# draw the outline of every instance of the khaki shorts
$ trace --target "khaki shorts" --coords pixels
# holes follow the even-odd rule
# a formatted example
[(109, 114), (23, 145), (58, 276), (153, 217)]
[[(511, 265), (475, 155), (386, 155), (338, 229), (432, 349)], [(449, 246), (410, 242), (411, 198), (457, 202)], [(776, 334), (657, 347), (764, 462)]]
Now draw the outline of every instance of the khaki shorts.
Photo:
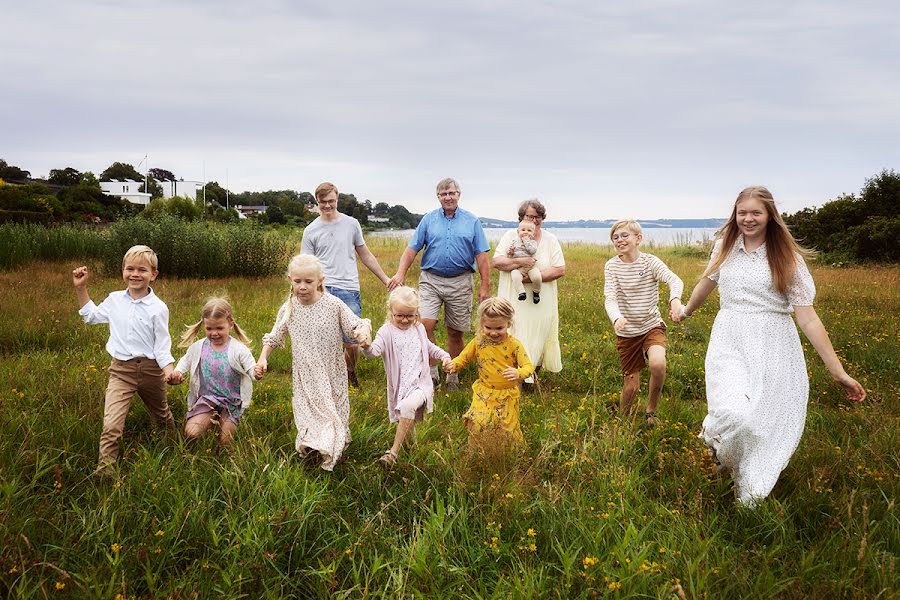
[(662, 346), (665, 350), (666, 344), (666, 335), (664, 325), (659, 325), (642, 335), (634, 337), (625, 337), (617, 336), (616, 347), (619, 354), (623, 374), (627, 375), (640, 372), (646, 365), (645, 355), (651, 346)]
[(419, 312), (421, 319), (439, 320), (441, 304), (444, 308), (444, 318), (445, 324), (448, 328), (463, 332), (471, 331), (473, 288), (473, 273), (466, 273), (453, 277), (442, 277), (422, 270), (419, 282)]

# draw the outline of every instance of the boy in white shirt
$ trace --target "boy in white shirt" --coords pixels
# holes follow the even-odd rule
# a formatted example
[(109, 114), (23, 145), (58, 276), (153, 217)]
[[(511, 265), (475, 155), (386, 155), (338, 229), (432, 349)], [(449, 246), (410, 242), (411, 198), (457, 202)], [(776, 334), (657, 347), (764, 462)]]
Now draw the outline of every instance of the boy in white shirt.
[(640, 252), (638, 246), (642, 239), (640, 224), (633, 220), (622, 220), (614, 223), (610, 235), (618, 255), (606, 262), (604, 272), (605, 309), (613, 324), (617, 339), (616, 345), (624, 378), (620, 404), (620, 414), (631, 414), (635, 398), (640, 388), (640, 372), (649, 363), (650, 376), (647, 407), (645, 414), (648, 424), (657, 424), (656, 410), (666, 372), (666, 327), (658, 310), (659, 294), (658, 281), (664, 281), (670, 288), (670, 318), (680, 314), (683, 282), (656, 256)]
[(80, 308), (79, 313), (87, 324), (110, 323), (110, 336), (105, 348), (112, 358), (109, 370), (110, 377), (105, 397), (103, 431), (100, 438), (99, 459), (96, 474), (113, 475), (125, 422), (134, 393), (140, 396), (157, 425), (169, 430), (175, 431), (175, 423), (166, 399), (166, 384), (174, 370), (168, 322), (168, 308), (153, 292), (149, 285), (158, 275), (158, 260), (154, 251), (147, 246), (139, 245), (129, 249), (124, 256), (122, 276), (126, 286), (125, 290), (111, 292), (99, 306), (91, 302), (87, 289), (88, 270), (84, 265), (73, 270), (73, 282)]

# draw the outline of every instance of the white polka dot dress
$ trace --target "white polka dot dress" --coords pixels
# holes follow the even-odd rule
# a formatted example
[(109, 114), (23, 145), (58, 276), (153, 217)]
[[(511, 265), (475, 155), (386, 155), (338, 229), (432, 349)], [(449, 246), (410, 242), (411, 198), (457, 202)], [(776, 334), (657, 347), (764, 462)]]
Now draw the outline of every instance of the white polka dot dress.
[[(805, 360), (797, 329), (791, 316), (794, 306), (811, 306), (815, 293), (813, 281), (802, 257), (797, 256), (797, 270), (786, 295), (779, 293), (774, 286), (764, 245), (752, 252), (747, 252), (741, 235), (721, 268), (708, 277), (719, 284), (721, 307), (713, 326), (705, 362), (708, 414), (703, 422), (702, 439), (714, 450), (721, 465), (731, 470), (738, 502), (750, 506), (768, 496), (799, 443), (805, 423), (809, 386)], [(720, 250), (721, 242), (717, 242), (713, 255), (714, 260)]]
[(323, 294), (313, 305), (304, 305), (292, 296), (289, 318), (286, 304), (280, 308), (273, 331), (263, 336), (263, 343), (275, 347), (283, 346), (286, 336), (290, 333), (292, 350), (292, 410), (297, 432), (295, 444), (298, 451), (307, 448), (318, 450), (323, 457), (322, 468), (331, 471), (350, 442), (348, 380), (341, 335), (351, 337), (354, 328), (361, 324), (369, 325), (369, 320), (357, 318), (341, 300), (329, 294)]

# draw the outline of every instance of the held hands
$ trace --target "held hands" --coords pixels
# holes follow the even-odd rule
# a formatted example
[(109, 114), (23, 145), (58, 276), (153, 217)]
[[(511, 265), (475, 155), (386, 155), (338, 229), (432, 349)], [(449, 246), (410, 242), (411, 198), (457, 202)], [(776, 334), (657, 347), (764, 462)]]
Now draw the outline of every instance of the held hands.
[(676, 323), (680, 323), (687, 316), (684, 307), (681, 303), (680, 299), (675, 298), (677, 299), (673, 299), (670, 306), (669, 317), (672, 321)]
[(167, 384), (172, 385), (179, 385), (184, 382), (184, 377), (182, 373), (176, 370), (174, 370), (165, 377)]
[(83, 288), (86, 286), (88, 278), (88, 270), (86, 266), (81, 266), (73, 270), (72, 274), (73, 278), (73, 284), (75, 288)]
[(619, 317), (614, 323), (614, 329), (617, 333), (623, 330), (628, 324), (628, 320), (624, 317)]
[(518, 371), (513, 367), (508, 367), (503, 370), (503, 374), (504, 378), (508, 381), (517, 381), (519, 378)]
[(405, 276), (403, 276), (398, 272), (392, 277), (390, 279), (387, 285), (388, 290), (392, 291), (394, 288), (399, 287), (404, 285)]
[(353, 330), (353, 337), (363, 348), (368, 347), (371, 343), (370, 331), (368, 327), (360, 326)]
[(256, 380), (261, 380), (263, 376), (267, 371), (267, 360), (261, 357), (256, 363), (254, 370), (254, 376)]
[(453, 372), (452, 367), (452, 359), (448, 357), (442, 360), (442, 366), (445, 372), (447, 373), (451, 373)]

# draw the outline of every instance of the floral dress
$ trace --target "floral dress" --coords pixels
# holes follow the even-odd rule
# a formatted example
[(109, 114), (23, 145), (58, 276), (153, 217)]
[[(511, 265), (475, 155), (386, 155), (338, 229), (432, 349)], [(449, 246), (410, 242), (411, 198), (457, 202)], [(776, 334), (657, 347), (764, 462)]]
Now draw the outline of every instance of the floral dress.
[[(735, 484), (735, 494), (739, 503), (751, 506), (768, 496), (799, 443), (804, 428), (809, 388), (805, 359), (796, 326), (791, 316), (794, 306), (811, 306), (815, 295), (814, 282), (801, 256), (796, 257), (796, 271), (785, 295), (778, 292), (774, 285), (764, 245), (752, 252), (747, 252), (741, 235), (720, 269), (708, 277), (719, 284), (720, 308), (713, 326), (705, 362), (708, 413), (703, 422), (701, 437), (714, 452), (719, 463), (730, 470)], [(719, 241), (713, 251), (713, 261), (722, 249)]]
[(294, 296), (280, 308), (273, 331), (263, 336), (263, 343), (273, 347), (282, 347), (286, 337), (290, 333), (292, 352), (292, 410), (297, 432), (295, 444), (298, 453), (309, 449), (317, 450), (323, 458), (322, 468), (331, 472), (351, 439), (349, 424), (349, 402), (347, 372), (343, 348), (342, 336), (352, 337), (353, 330), (360, 326), (370, 328), (369, 320), (359, 318), (340, 300), (329, 294), (324, 294), (312, 305), (301, 304)]
[(479, 336), (469, 342), (460, 354), (452, 362), (458, 370), (474, 360), (477, 364), (479, 377), (472, 385), (473, 397), (471, 405), (463, 417), (470, 435), (492, 432), (505, 434), (511, 442), (518, 445), (524, 442), (519, 421), (519, 398), (520, 394), (517, 381), (508, 381), (503, 376), (504, 369), (511, 367), (517, 368), (519, 379), (523, 379), (533, 374), (534, 368), (522, 343), (512, 336), (507, 336), (505, 340), (496, 343)]
[(228, 346), (231, 342), (230, 338), (223, 350), (219, 351), (215, 350), (208, 339), (203, 341), (200, 356), (200, 388), (197, 400), (185, 416), (186, 421), (197, 415), (209, 412), (220, 412), (224, 410), (228, 418), (236, 424), (239, 420), (243, 412), (241, 400), (241, 374), (230, 367), (228, 356)]

